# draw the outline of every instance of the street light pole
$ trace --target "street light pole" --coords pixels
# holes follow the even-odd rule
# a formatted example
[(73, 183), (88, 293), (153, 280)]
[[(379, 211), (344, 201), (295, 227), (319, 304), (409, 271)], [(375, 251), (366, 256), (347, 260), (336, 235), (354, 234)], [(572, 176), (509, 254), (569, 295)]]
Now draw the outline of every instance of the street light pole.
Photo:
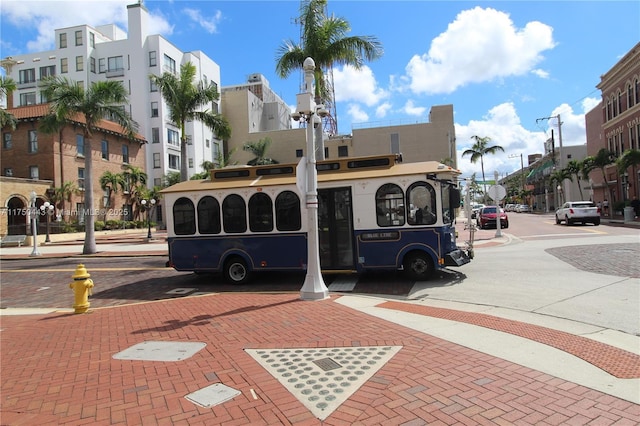
[(42, 256), (38, 250), (37, 244), (37, 206), (36, 208), (37, 195), (35, 191), (31, 191), (30, 196), (30, 207), (29, 211), (31, 215), (31, 223), (33, 243), (33, 249), (30, 255), (31, 257)]
[(317, 121), (321, 127), (320, 118), (329, 114), (321, 105), (316, 105), (313, 96), (313, 87), (315, 64), (314, 60), (308, 56), (303, 63), (306, 92), (297, 95), (297, 108), (292, 117), (296, 120), (304, 119), (307, 123), (306, 136), (307, 161), (306, 166), (306, 204), (308, 220), (307, 241), (307, 272), (304, 283), (300, 291), (301, 299), (306, 300), (320, 300), (328, 298), (328, 289), (324, 282), (321, 274), (319, 252), (318, 219), (317, 175), (316, 164), (316, 145), (314, 141), (314, 127)]
[(46, 236), (45, 243), (50, 243), (50, 218), (53, 213), (54, 207), (54, 206), (47, 201), (42, 205), (40, 207), (41, 212), (45, 215), (46, 215)]
[(146, 210), (147, 214), (148, 230), (147, 239), (150, 240), (152, 239), (150, 220), (151, 209), (153, 208), (156, 202), (157, 201), (153, 198), (149, 199), (151, 200), (147, 200), (145, 199), (141, 200), (141, 203), (143, 210)]

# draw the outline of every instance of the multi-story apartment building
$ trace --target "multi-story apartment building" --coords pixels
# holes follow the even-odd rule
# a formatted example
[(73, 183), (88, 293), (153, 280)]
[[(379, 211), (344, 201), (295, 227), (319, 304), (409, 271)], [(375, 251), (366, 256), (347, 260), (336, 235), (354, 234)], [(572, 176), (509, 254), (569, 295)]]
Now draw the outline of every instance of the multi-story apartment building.
[[(162, 36), (149, 34), (148, 13), (142, 1), (128, 6), (128, 34), (113, 24), (95, 27), (80, 25), (55, 30), (55, 48), (49, 51), (33, 53), (4, 58), (0, 63), (6, 71), (7, 76), (17, 82), (17, 89), (8, 100), (8, 108), (46, 103), (39, 85), (40, 80), (48, 76), (62, 76), (88, 87), (91, 83), (102, 80), (119, 80), (129, 92), (129, 104), (124, 106), (139, 125), (139, 132), (150, 143), (146, 152), (145, 166), (150, 186), (160, 185), (165, 174), (172, 171), (179, 172), (181, 161), (187, 161), (190, 176), (201, 171), (200, 165), (205, 161), (213, 161), (222, 144), (207, 127), (197, 121), (187, 123), (186, 133), (189, 141), (186, 160), (181, 158), (180, 143), (180, 128), (168, 119), (168, 109), (159, 91), (149, 79), (149, 74), (160, 75), (164, 72), (179, 73), (180, 65), (189, 62), (195, 64), (198, 80), (220, 86), (220, 67), (201, 51), (183, 52)], [(214, 102), (208, 109), (215, 112), (220, 110), (218, 102)]]
[[(590, 156), (596, 155), (600, 149), (605, 148), (612, 152), (618, 158), (628, 150), (640, 150), (640, 43), (638, 43), (608, 71), (602, 75), (600, 83), (596, 86), (601, 92), (602, 100), (599, 105), (586, 114), (585, 118), (587, 139), (587, 151)], [(631, 167), (623, 173), (619, 173), (614, 163), (605, 168), (606, 184), (600, 170), (595, 170), (590, 174), (595, 202), (603, 202), (609, 195), (608, 204), (613, 208), (619, 204), (640, 196), (640, 167)]]
[[(245, 143), (251, 141), (256, 142), (267, 137), (272, 141), (267, 156), (281, 163), (295, 163), (302, 157), (306, 148), (306, 131), (291, 120), (291, 111), (288, 105), (270, 89), (268, 81), (261, 74), (251, 74), (245, 84), (223, 87), (221, 97), (226, 117), (234, 131), (227, 143), (228, 152), (235, 149), (231, 160), (243, 165), (253, 158), (251, 154), (242, 150)], [(456, 166), (455, 131), (452, 105), (432, 106), (428, 122), (376, 127), (372, 125), (363, 124), (353, 128), (350, 135), (335, 135), (323, 134), (324, 144), (324, 158), (330, 158), (397, 153), (403, 153), (403, 161), (442, 161), (448, 159)]]

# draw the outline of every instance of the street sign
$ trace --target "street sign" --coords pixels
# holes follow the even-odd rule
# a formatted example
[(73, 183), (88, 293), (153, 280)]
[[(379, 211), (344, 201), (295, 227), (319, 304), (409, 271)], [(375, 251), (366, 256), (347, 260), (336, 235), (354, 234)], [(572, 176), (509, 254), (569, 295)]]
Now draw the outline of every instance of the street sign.
[(490, 198), (495, 201), (500, 201), (505, 198), (506, 194), (506, 189), (501, 185), (492, 185), (487, 191)]

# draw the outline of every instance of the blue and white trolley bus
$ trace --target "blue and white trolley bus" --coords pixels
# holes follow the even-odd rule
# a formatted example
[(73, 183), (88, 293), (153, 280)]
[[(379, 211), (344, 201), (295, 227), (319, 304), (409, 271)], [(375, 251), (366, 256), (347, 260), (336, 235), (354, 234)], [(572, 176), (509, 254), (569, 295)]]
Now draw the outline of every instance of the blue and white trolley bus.
[[(425, 280), (441, 267), (464, 265), (470, 261), (469, 253), (457, 247), (454, 223), (455, 213), (460, 204), (460, 192), (455, 181), (460, 171), (437, 162), (401, 163), (396, 155), (318, 161), (318, 232), (321, 270), (325, 272), (358, 273), (377, 270), (402, 270), (413, 280)], [(245, 283), (254, 271), (293, 271), (306, 269), (307, 255), (307, 210), (305, 206), (305, 194), (300, 192), (296, 183), (296, 163), (212, 169), (210, 179), (185, 181), (162, 190), (166, 207), (170, 266), (180, 271), (209, 272), (222, 272), (229, 282)]]

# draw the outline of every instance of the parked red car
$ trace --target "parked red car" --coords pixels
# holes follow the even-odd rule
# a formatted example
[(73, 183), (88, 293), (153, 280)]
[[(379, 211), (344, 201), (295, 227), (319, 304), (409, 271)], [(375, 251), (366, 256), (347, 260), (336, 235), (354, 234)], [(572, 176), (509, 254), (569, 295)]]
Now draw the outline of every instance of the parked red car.
[[(476, 218), (478, 227), (482, 229), (489, 227), (496, 227), (497, 225), (496, 219), (497, 215), (497, 211), (498, 207), (494, 206), (484, 206), (478, 213)], [(508, 228), (509, 225), (508, 216), (502, 208), (500, 208), (500, 214), (501, 228), (504, 229)]]

